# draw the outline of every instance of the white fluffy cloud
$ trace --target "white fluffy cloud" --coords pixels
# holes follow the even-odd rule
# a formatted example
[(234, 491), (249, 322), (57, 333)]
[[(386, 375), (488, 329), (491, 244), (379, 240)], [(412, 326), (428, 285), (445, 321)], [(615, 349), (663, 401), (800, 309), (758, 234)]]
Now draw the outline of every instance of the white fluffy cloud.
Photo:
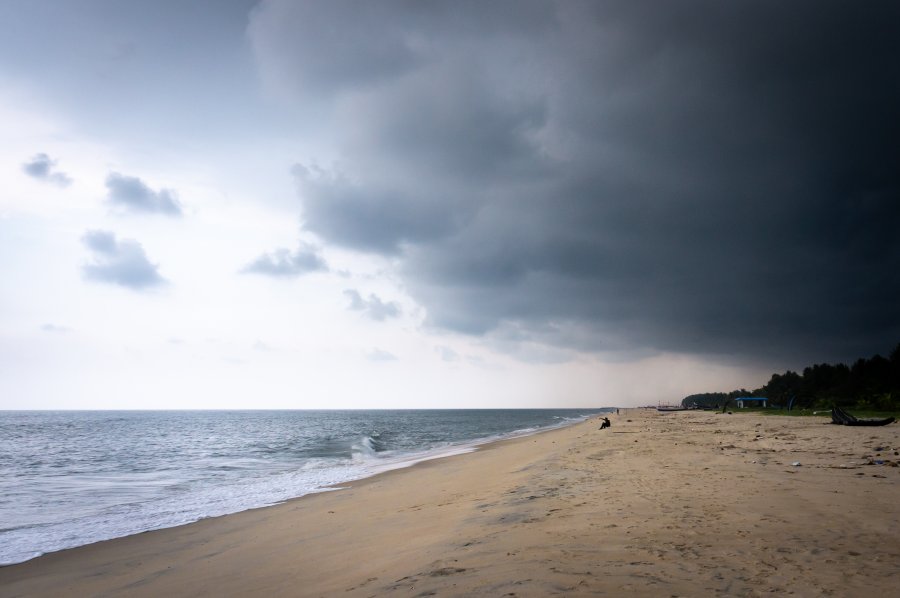
[(401, 313), (401, 309), (398, 303), (392, 301), (388, 302), (384, 301), (374, 293), (369, 294), (368, 298), (363, 298), (358, 291), (352, 289), (348, 289), (343, 292), (345, 297), (349, 299), (349, 309), (355, 311), (359, 311), (372, 320), (383, 321), (389, 318), (393, 318), (398, 317)]
[(327, 271), (328, 267), (325, 261), (319, 254), (316, 248), (310, 244), (301, 243), (297, 249), (292, 251), (285, 248), (279, 248), (271, 252), (264, 253), (245, 266), (241, 271), (245, 273), (261, 274), (276, 277), (292, 277), (319, 271)]
[(65, 173), (56, 169), (57, 161), (52, 159), (45, 153), (38, 153), (22, 166), (23, 171), (30, 176), (36, 179), (56, 185), (60, 187), (67, 187), (72, 184), (72, 179)]
[(140, 291), (165, 284), (166, 280), (159, 274), (157, 265), (150, 262), (141, 244), (133, 239), (117, 239), (113, 232), (101, 230), (89, 230), (82, 236), (82, 242), (92, 255), (92, 260), (83, 266), (83, 274), (86, 280), (112, 284)]
[(105, 182), (108, 193), (107, 200), (113, 207), (120, 208), (131, 212), (156, 213), (171, 216), (182, 216), (182, 208), (175, 192), (169, 189), (162, 189), (155, 191), (148, 186), (140, 179), (136, 177), (123, 175), (116, 172), (109, 174)]

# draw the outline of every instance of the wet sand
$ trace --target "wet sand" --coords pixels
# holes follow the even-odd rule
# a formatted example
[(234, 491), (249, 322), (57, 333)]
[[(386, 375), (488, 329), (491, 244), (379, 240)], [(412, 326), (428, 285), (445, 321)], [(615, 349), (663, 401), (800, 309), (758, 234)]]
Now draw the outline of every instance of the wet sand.
[(594, 420), (565, 429), (499, 443), (470, 454), (433, 461), (354, 483), (350, 488), (294, 500), (284, 504), (55, 553), (0, 570), (0, 596), (459, 596), (636, 595), (640, 596), (895, 595), (900, 584), (900, 471), (900, 424), (877, 428), (830, 426), (825, 419), (689, 412), (662, 414), (646, 410), (623, 410), (606, 431)]

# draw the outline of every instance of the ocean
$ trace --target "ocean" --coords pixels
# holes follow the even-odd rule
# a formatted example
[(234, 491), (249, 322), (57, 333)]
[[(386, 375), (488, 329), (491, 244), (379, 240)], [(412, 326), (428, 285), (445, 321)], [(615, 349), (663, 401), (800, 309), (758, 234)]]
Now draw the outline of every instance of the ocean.
[(603, 409), (530, 410), (221, 411), (0, 411), (0, 565), (22, 562), (45, 553), (277, 503), (424, 460), (467, 452), (486, 442), (523, 435), (575, 423)]

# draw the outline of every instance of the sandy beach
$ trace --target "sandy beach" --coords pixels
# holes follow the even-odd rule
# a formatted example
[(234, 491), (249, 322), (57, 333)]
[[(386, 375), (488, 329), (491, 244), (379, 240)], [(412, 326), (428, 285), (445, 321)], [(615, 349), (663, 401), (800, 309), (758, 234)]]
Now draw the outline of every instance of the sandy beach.
[(900, 425), (860, 428), (826, 425), (827, 419), (690, 412), (664, 414), (633, 409), (611, 417), (612, 429), (600, 430), (597, 420), (546, 433), (494, 444), (474, 453), (432, 461), (358, 482), (342, 490), (309, 496), (280, 505), (63, 551), (0, 569), (0, 596), (386, 596), (467, 596), (628, 595), (667, 596), (792, 594), (802, 596), (893, 595), (900, 586), (900, 466)]

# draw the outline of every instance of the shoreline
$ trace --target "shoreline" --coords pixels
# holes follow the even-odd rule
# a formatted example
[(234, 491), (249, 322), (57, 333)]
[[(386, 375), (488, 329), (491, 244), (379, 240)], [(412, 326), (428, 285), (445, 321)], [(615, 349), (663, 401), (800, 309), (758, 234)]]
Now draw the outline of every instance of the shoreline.
[[(176, 528), (207, 519), (237, 514), (245, 511), (274, 506), (313, 494), (332, 491), (346, 487), (352, 483), (394, 470), (413, 466), (421, 462), (469, 453), (491, 444), (514, 438), (543, 433), (573, 425), (595, 415), (598, 408), (594, 409), (588, 416), (581, 409), (582, 415), (561, 416), (542, 424), (465, 439), (450, 440), (445, 444), (417, 450), (376, 452), (364, 443), (365, 438), (353, 445), (353, 457), (326, 469), (325, 480), (319, 473), (317, 485), (311, 485), (308, 481), (294, 488), (294, 492), (280, 492), (281, 496), (271, 497), (267, 500), (241, 501), (223, 508), (219, 506), (208, 510), (197, 509), (173, 521), (148, 520), (144, 525), (130, 525), (107, 528), (103, 534), (89, 529), (81, 543), (75, 543), (73, 534), (68, 531), (49, 530), (58, 537), (67, 537), (70, 541), (61, 541), (55, 546), (38, 544), (28, 551), (21, 550), (0, 562), (0, 568), (20, 564), (49, 554), (102, 542), (164, 529)], [(229, 486), (219, 488), (223, 496), (228, 496)], [(398, 410), (383, 410), (390, 413)]]
[[(867, 452), (900, 446), (900, 428), (857, 429), (787, 418), (684, 412), (663, 415), (630, 408), (612, 419), (612, 429), (598, 431), (597, 419), (484, 445), (472, 452), (428, 460), (342, 485), (341, 490), (307, 495), (278, 504), (46, 554), (26, 562), (0, 568), (0, 592), (3, 596), (98, 595), (245, 595), (255, 593), (302, 596), (411, 594), (540, 596), (556, 593), (629, 593), (641, 595), (753, 594), (776, 591), (813, 595), (894, 589), (900, 576), (900, 508), (895, 500), (900, 468), (862, 464)], [(880, 461), (896, 461), (900, 456), (883, 456)]]

